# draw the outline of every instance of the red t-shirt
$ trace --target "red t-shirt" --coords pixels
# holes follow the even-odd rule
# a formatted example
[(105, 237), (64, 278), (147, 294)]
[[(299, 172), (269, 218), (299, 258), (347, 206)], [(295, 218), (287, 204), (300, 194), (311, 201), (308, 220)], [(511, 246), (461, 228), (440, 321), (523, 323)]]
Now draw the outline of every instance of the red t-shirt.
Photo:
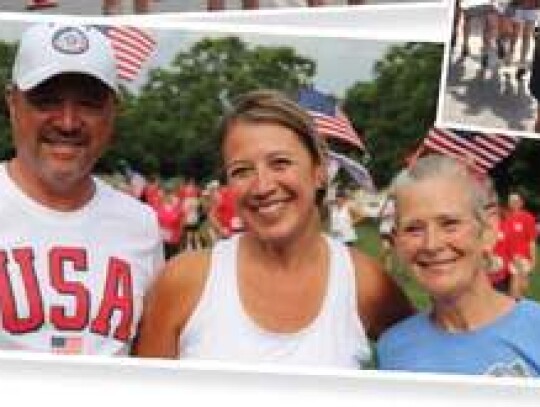
[(163, 198), (164, 194), (160, 187), (157, 183), (152, 183), (146, 185), (143, 191), (143, 197), (146, 202), (155, 210), (161, 205)]
[(225, 231), (226, 235), (228, 236), (234, 232), (240, 231), (242, 227), (242, 223), (237, 214), (236, 207), (236, 194), (232, 188), (228, 186), (221, 186), (217, 192), (215, 212), (216, 217), (220, 225)]
[(504, 220), (506, 233), (508, 239), (509, 249), (513, 256), (518, 255), (526, 258), (527, 259), (531, 259), (530, 247), (532, 242), (534, 242), (537, 236), (535, 219), (533, 215), (527, 211), (523, 210), (519, 210), (517, 211), (509, 211)]
[(176, 197), (169, 201), (162, 202), (156, 209), (162, 239), (165, 243), (172, 244), (176, 244), (180, 243), (184, 221), (184, 214), (182, 208), (181, 201)]
[(493, 249), (494, 263), (494, 267), (489, 271), (488, 276), (492, 284), (495, 284), (506, 280), (510, 274), (509, 265), (511, 258), (511, 252), (506, 230), (505, 231), (506, 224), (502, 221), (498, 223), (497, 240)]

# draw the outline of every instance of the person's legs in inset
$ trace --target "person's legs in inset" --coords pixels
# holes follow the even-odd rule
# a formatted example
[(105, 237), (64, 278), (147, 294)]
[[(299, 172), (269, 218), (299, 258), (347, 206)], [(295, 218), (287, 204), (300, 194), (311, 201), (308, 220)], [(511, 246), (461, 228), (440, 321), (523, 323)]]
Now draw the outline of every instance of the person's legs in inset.
[(465, 58), (465, 57), (469, 56), (470, 52), (470, 38), (472, 22), (473, 18), (469, 11), (470, 10), (463, 10), (462, 17), (462, 31), (463, 37), (461, 53), (461, 57)]
[(483, 24), (482, 42), (482, 51), (481, 64), (484, 69), (489, 67), (495, 61), (496, 57), (496, 41), (497, 35), (498, 17), (497, 13), (495, 9), (489, 9), (485, 12)]
[(245, 10), (254, 10), (259, 9), (259, 0), (242, 0), (242, 8)]
[(150, 0), (133, 0), (133, 3), (134, 13), (139, 14), (144, 14), (149, 12), (150, 10)]
[(324, 6), (325, 1), (323, 0), (308, 0), (307, 3), (308, 7), (315, 7)]
[(113, 15), (120, 14), (122, 10), (122, 1), (120, 0), (103, 0), (102, 7), (102, 13), (105, 15)]
[(528, 68), (528, 63), (527, 63), (531, 49), (532, 40), (534, 32), (535, 26), (535, 10), (523, 10), (523, 22), (521, 36), (521, 44), (520, 55), (519, 59), (518, 68), (516, 72), (516, 79), (521, 80), (527, 72)]
[(46, 8), (56, 7), (58, 5), (56, 1), (52, 0), (30, 0), (26, 5), (26, 9), (29, 10), (38, 10)]
[(224, 10), (225, 6), (225, 0), (208, 0), (207, 3), (207, 10), (210, 11), (217, 11)]

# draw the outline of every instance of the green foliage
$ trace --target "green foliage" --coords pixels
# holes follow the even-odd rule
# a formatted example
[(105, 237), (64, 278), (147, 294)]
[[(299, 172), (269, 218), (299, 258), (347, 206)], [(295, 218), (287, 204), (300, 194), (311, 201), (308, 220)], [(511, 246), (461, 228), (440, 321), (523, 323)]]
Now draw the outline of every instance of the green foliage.
[[(15, 44), (11, 44), (3, 42), (0, 42), (0, 89), (5, 90), (10, 83), (11, 77), (11, 66), (12, 68), (16, 48)], [(12, 156), (13, 150), (11, 140), (9, 120), (8, 118), (5, 100), (2, 93), (0, 105), (0, 158), (6, 158)]]
[(293, 92), (301, 86), (309, 83), (315, 72), (315, 62), (297, 55), (293, 49), (288, 47), (257, 47), (250, 49), (236, 36), (218, 39), (207, 38), (197, 42), (188, 52), (180, 52), (175, 58), (170, 68), (153, 70), (147, 83), (137, 97), (127, 95), (118, 123), (118, 137), (114, 147), (105, 159), (111, 163), (123, 156), (146, 173), (158, 172), (165, 177), (177, 175), (203, 180), (217, 175), (219, 147), (214, 133), (226, 102), (249, 90), (259, 88), (270, 88)]
[(370, 169), (377, 185), (386, 185), (403, 162), (404, 158), (414, 150), (419, 141), (433, 124), (435, 117), (443, 48), (441, 44), (421, 43), (410, 43), (403, 46), (393, 46), (382, 59), (376, 63), (374, 70), (375, 78), (372, 82), (358, 82), (346, 94), (344, 109), (356, 127), (364, 130), (367, 147), (371, 154)]
[(538, 185), (540, 185), (540, 173), (537, 166), (537, 161), (540, 154), (540, 144), (538, 140), (524, 139), (519, 142), (514, 154), (512, 154), (508, 167), (507, 182), (507, 186), (502, 191), (502, 196), (505, 200), (509, 192), (518, 192), (523, 196), (528, 209), (538, 213), (540, 212), (540, 195), (538, 192)]

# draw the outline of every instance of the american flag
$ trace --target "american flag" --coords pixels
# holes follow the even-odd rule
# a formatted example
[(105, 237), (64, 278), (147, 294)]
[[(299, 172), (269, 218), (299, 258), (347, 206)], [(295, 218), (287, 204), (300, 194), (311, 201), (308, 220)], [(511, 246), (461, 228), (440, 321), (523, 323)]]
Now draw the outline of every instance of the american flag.
[(111, 43), (116, 61), (118, 75), (120, 79), (124, 80), (129, 82), (135, 80), (140, 73), (144, 63), (151, 57), (157, 45), (156, 40), (147, 32), (140, 28), (128, 26), (97, 26), (108, 38)]
[(52, 353), (57, 354), (64, 355), (68, 355), (83, 354), (83, 337), (73, 337), (55, 336), (51, 336), (51, 349)]
[(299, 91), (298, 98), (298, 104), (308, 111), (314, 121), (316, 130), (318, 134), (329, 138), (334, 138), (353, 145), (363, 150), (365, 149), (365, 145), (356, 132), (348, 118), (337, 105), (336, 101), (331, 97), (311, 88), (304, 88)]
[(472, 132), (451, 130), (447, 129), (431, 128), (427, 135), (424, 139), (421, 147), (436, 152), (454, 157), (463, 161), (474, 170), (479, 173), (485, 174), (497, 164), (513, 152), (518, 142), (518, 138), (500, 134), (485, 134)]
[(348, 157), (338, 153), (329, 150), (328, 155), (329, 153), (330, 162), (338, 166), (338, 168), (342, 168), (355, 182), (359, 186), (368, 191), (373, 192), (375, 191), (374, 183), (369, 172), (365, 166), (358, 162)]

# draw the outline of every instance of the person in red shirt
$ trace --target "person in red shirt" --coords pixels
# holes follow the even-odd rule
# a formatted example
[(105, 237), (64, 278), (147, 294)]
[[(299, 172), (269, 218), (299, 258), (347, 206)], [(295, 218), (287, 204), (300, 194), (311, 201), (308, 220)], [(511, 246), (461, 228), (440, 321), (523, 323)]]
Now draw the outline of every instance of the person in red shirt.
[(490, 266), (488, 270), (488, 277), (494, 288), (503, 293), (510, 294), (511, 280), (516, 276), (510, 272), (511, 253), (506, 228), (506, 223), (504, 222), (505, 208), (501, 207), (499, 204), (494, 191), (493, 190), (494, 199), (490, 202), (486, 208), (488, 214), (488, 218), (493, 224), (493, 229), (497, 234), (495, 244), (492, 250), (492, 255), (490, 259)]
[(218, 238), (228, 238), (234, 233), (242, 231), (242, 222), (237, 213), (236, 206), (236, 195), (232, 187), (226, 185), (222, 186), (217, 185), (210, 191), (210, 206), (208, 215), (210, 223)]
[(504, 227), (511, 259), (510, 272), (516, 275), (510, 288), (510, 294), (516, 298), (521, 298), (527, 290), (529, 283), (529, 276), (534, 267), (536, 259), (536, 239), (537, 235), (535, 218), (531, 213), (524, 209), (523, 201), (520, 195), (516, 193), (511, 193), (508, 199), (508, 212), (504, 219)]
[(162, 201), (164, 197), (164, 193), (160, 185), (159, 181), (157, 177), (153, 177), (151, 181), (146, 184), (142, 192), (142, 201), (146, 203), (150, 206), (156, 210)]
[(155, 210), (157, 214), (159, 223), (161, 236), (164, 244), (165, 252), (165, 257), (169, 258), (179, 252), (185, 219), (181, 201), (175, 194), (169, 193), (162, 199), (158, 201)]

